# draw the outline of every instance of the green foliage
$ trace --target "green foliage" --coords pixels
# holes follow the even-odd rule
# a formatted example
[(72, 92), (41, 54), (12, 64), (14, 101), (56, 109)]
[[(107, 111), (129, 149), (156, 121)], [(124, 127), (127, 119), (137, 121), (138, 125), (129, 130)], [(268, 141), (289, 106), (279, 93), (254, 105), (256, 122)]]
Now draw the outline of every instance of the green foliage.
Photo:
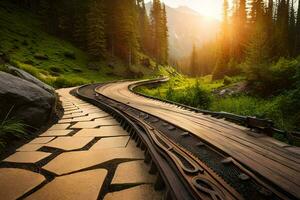
[(282, 58), (276, 63), (271, 65), (266, 63), (259, 66), (261, 67), (253, 66), (249, 66), (246, 73), (248, 80), (255, 92), (265, 95), (277, 94), (283, 91), (295, 88), (296, 82), (300, 80), (296, 75), (300, 68), (300, 62), (295, 59), (289, 60)]
[(225, 77), (223, 83), (224, 81), (224, 85), (230, 85), (232, 83), (232, 79), (230, 77), (226, 76)]
[(24, 124), (19, 120), (12, 118), (9, 116), (11, 111), (14, 108), (11, 108), (11, 109), (7, 114), (5, 118), (0, 122), (0, 151), (2, 147), (3, 148), (8, 140), (16, 138), (22, 139), (27, 137), (28, 135), (26, 132), (26, 125)]

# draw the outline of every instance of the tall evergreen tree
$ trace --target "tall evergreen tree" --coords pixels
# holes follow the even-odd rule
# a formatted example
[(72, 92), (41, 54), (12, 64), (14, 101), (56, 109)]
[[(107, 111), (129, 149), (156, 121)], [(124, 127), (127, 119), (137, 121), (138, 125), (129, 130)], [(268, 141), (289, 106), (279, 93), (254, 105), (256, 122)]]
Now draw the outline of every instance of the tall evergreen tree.
[(296, 36), (295, 41), (296, 39), (295, 44), (295, 51), (294, 49), (295, 55), (300, 55), (300, 0), (298, 2), (298, 6), (297, 17), (296, 28), (295, 32)]
[(220, 79), (224, 77), (227, 73), (227, 65), (229, 61), (230, 52), (229, 41), (229, 30), (228, 13), (229, 7), (228, 0), (224, 0), (223, 7), (223, 17), (222, 28), (220, 39), (220, 47), (219, 51), (218, 60), (215, 68), (213, 74), (213, 78), (216, 79)]
[(139, 10), (140, 10), (139, 15), (139, 19), (140, 37), (140, 41), (142, 50), (146, 53), (151, 53), (151, 29), (149, 19), (147, 13), (145, 4), (144, 0), (138, 0), (138, 3), (140, 7)]
[(289, 52), (291, 56), (295, 55), (294, 49), (295, 50), (296, 33), (296, 22), (295, 15), (294, 4), (294, 0), (292, 0), (291, 9), (290, 7), (289, 23), (289, 27), (288, 31), (289, 35), (288, 34), (289, 45), (288, 43), (289, 47)]
[(104, 22), (104, 4), (103, 0), (92, 0), (92, 1), (89, 6), (89, 10), (87, 16), (87, 29), (88, 27), (87, 36), (87, 47), (89, 55), (95, 58), (99, 58), (100, 56), (104, 56), (105, 52), (105, 43)]
[(167, 64), (168, 60), (168, 50), (169, 52), (168, 43), (168, 34), (167, 19), (167, 15), (166, 8), (165, 4), (163, 4), (162, 17), (162, 31), (161, 40), (162, 56), (162, 62), (163, 64)]
[(289, 6), (287, 1), (285, 0), (279, 0), (277, 11), (277, 15), (275, 32), (275, 36), (277, 57), (283, 56), (287, 56), (288, 54), (288, 43), (289, 45), (288, 39), (289, 33), (288, 35), (289, 25)]

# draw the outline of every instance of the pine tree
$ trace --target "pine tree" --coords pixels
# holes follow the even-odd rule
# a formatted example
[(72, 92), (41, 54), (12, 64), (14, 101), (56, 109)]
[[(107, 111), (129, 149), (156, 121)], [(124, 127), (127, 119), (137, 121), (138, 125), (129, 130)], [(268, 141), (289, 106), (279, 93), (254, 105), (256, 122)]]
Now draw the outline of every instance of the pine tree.
[(288, 39), (289, 19), (289, 6), (287, 1), (285, 0), (280, 0), (278, 4), (277, 12), (277, 16), (275, 32), (275, 36), (277, 57), (283, 56), (287, 56), (288, 54)]
[(168, 62), (168, 49), (169, 51), (168, 44), (168, 35), (167, 18), (166, 8), (165, 4), (163, 4), (162, 15), (162, 33), (161, 38), (162, 38), (161, 42), (162, 54), (162, 62), (163, 64), (167, 64)]
[(289, 23), (289, 27), (288, 31), (289, 33), (288, 37), (289, 41), (289, 49), (290, 55), (295, 55), (294, 49), (295, 50), (296, 33), (296, 23), (295, 14), (294, 5), (294, 1), (292, 0), (292, 4), (290, 10)]
[(299, 55), (300, 55), (300, 0), (298, 2), (297, 20), (296, 24), (296, 28), (295, 35), (296, 33), (295, 49), (294, 51), (296, 56)]
[(151, 53), (151, 29), (149, 20), (146, 9), (144, 0), (139, 0), (140, 11), (139, 15), (140, 36), (140, 42), (142, 49), (145, 53)]
[(222, 29), (220, 39), (220, 43), (219, 57), (215, 68), (213, 74), (213, 79), (221, 79), (226, 75), (227, 71), (227, 65), (229, 61), (230, 52), (229, 43), (229, 32), (228, 13), (229, 6), (228, 4), (228, 0), (224, 0), (223, 7), (223, 16)]
[(87, 26), (88, 30), (87, 33), (87, 48), (89, 55), (97, 59), (98, 59), (102, 56), (103, 57), (105, 53), (105, 44), (104, 23), (104, 5), (102, 0), (92, 0), (89, 6), (89, 10), (87, 16)]
[(157, 64), (162, 62), (161, 57), (162, 52), (161, 49), (161, 42), (162, 28), (161, 23), (162, 25), (162, 17), (161, 12), (162, 14), (162, 9), (161, 5), (160, 0), (153, 0), (153, 5), (151, 11), (151, 16), (152, 38), (153, 43), (152, 50), (152, 55), (156, 60)]

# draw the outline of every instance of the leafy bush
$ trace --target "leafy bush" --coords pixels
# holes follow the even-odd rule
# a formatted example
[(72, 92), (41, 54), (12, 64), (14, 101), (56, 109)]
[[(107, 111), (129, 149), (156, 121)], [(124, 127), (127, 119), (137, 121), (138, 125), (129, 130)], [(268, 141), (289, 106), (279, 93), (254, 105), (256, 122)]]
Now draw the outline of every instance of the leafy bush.
[(210, 105), (211, 101), (211, 99), (208, 91), (204, 90), (200, 85), (199, 81), (195, 81), (197, 82), (193, 85), (176, 92), (171, 85), (169, 88), (166, 93), (166, 99), (183, 104), (195, 107), (197, 107), (205, 109)]
[(257, 67), (252, 66), (248, 66), (247, 75), (248, 81), (256, 93), (264, 95), (270, 95), (279, 94), (285, 90), (294, 89), (297, 82), (299, 82), (300, 78), (297, 74), (299, 74), (300, 63), (297, 59), (289, 60), (282, 58), (275, 64), (262, 64)]
[(224, 85), (230, 85), (232, 83), (232, 79), (230, 77), (226, 76), (225, 75), (224, 82), (223, 80)]

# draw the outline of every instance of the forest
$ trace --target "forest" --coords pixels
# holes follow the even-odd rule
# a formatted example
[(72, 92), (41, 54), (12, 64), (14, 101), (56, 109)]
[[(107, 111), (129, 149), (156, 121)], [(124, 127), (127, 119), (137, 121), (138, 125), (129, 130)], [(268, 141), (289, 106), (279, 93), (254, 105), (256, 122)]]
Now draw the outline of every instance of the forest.
[(112, 1), (106, 0), (90, 0), (86, 1), (72, 0), (65, 0), (61, 1), (55, 0), (24, 0), (20, 1), (14, 1), (22, 7), (27, 8), (40, 15), (44, 23), (44, 27), (48, 32), (71, 42), (83, 50), (88, 52), (88, 54), (92, 60), (98, 60), (106, 58), (110, 56), (120, 58), (129, 65), (139, 64), (143, 55), (148, 55), (160, 64), (166, 64), (168, 60), (168, 35), (165, 5), (158, 0), (154, 0), (150, 16), (147, 15), (144, 0), (116, 0)]
[(151, 4), (145, 0), (89, 0), (85, 1), (73, 0), (12, 0), (0, 2), (0, 65), (2, 55), (6, 55), (4, 61), (24, 70), (50, 85), (56, 88), (73, 86), (96, 82), (128, 78), (145, 78), (161, 76), (170, 76), (169, 83), (153, 88), (141, 88), (139, 92), (209, 110), (221, 111), (272, 119), (278, 128), (291, 130), (299, 129), (300, 115), (300, 0), (223, 0), (222, 16), (218, 33), (216, 37), (202, 45), (195, 43), (191, 55), (185, 58), (175, 59), (169, 57), (170, 47), (167, 6), (161, 0), (154, 0)]

